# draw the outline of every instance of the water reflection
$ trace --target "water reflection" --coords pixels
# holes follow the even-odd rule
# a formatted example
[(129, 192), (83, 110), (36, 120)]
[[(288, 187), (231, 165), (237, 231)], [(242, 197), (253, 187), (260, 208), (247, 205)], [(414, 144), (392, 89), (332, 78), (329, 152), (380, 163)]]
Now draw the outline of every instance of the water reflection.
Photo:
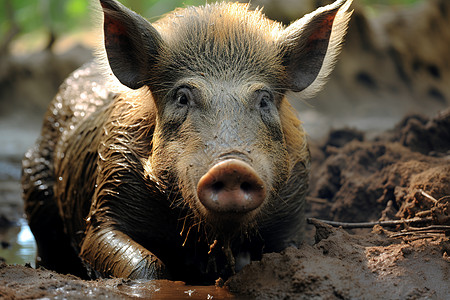
[(227, 289), (213, 286), (186, 286), (183, 282), (164, 280), (132, 280), (134, 281), (125, 282), (117, 286), (118, 290), (123, 294), (129, 296), (146, 299), (245, 299), (247, 298), (237, 297), (231, 294)]
[(5, 259), (6, 263), (11, 264), (19, 264), (24, 265), (25, 263), (29, 263), (35, 268), (36, 244), (34, 238), (27, 223), (23, 218), (17, 222), (16, 226), (11, 226), (3, 228), (0, 228), (0, 240), (1, 244), (0, 249), (0, 257)]

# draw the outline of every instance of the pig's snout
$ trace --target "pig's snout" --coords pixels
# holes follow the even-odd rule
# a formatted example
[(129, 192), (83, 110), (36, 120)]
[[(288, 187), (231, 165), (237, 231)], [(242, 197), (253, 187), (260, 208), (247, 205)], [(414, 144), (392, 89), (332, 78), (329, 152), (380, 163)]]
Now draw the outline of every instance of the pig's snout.
[(253, 210), (259, 207), (263, 202), (266, 196), (266, 188), (264, 183), (253, 168), (243, 161), (236, 159), (229, 159), (218, 163), (211, 168), (206, 174), (202, 176), (198, 183), (197, 189), (198, 197), (207, 210), (215, 212), (230, 212), (245, 213)]

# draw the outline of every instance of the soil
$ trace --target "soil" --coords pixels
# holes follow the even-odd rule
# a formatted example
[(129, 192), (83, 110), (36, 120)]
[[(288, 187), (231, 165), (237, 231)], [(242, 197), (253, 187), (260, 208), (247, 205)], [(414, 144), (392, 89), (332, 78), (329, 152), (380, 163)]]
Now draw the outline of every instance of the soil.
[(299, 249), (291, 247), (280, 253), (266, 254), (260, 262), (253, 263), (229, 280), (228, 285), (231, 291), (246, 294), (258, 299), (445, 299), (450, 293), (448, 281), (450, 259), (446, 254), (450, 245), (447, 238), (441, 237), (405, 242), (387, 237), (390, 234), (381, 229), (379, 232), (359, 235), (348, 233), (342, 229), (337, 229), (325, 224), (319, 224), (319, 230), (326, 231), (326, 236), (314, 245), (303, 244)]
[[(266, 254), (261, 261), (254, 261), (225, 283), (219, 281), (217, 286), (187, 286), (183, 283), (163, 280), (151, 281), (134, 281), (119, 279), (88, 281), (42, 269), (35, 269), (29, 264), (22, 265), (0, 262), (0, 299), (62, 298), (81, 299), (87, 298), (230, 299), (446, 299), (450, 293), (450, 127), (450, 68), (446, 56), (438, 52), (449, 47), (436, 46), (450, 42), (449, 27), (439, 15), (450, 11), (450, 6), (447, 0), (432, 0), (411, 10), (395, 12), (376, 26), (357, 8), (349, 33), (347, 46), (328, 86), (316, 99), (315, 107), (296, 105), (311, 137), (312, 173), (307, 205), (308, 224), (306, 241), (298, 249), (291, 247), (280, 253)], [(57, 87), (69, 72), (91, 58), (90, 51), (79, 47), (65, 55), (56, 55), (49, 50), (25, 57), (1, 57), (0, 86), (0, 248), (9, 248), (8, 231), (21, 221), (24, 206), (20, 199), (20, 159), (38, 136), (42, 115)], [(424, 40), (434, 37), (423, 32), (430, 17), (443, 33), (435, 44)], [(341, 227), (333, 227), (317, 219), (340, 222)], [(411, 37), (419, 37), (416, 47), (409, 47)], [(374, 222), (351, 229), (353, 222)], [(412, 24), (407, 20), (416, 20), (419, 15), (422, 21)], [(380, 28), (385, 28), (384, 38), (380, 38)], [(409, 111), (417, 112), (401, 118)]]
[(311, 202), (311, 212), (317, 216), (341, 221), (358, 222), (394, 218), (412, 218), (419, 212), (430, 210), (434, 204), (433, 200), (424, 196), (421, 191), (424, 191), (437, 199), (450, 195), (450, 108), (431, 119), (420, 116), (407, 116), (393, 129), (378, 136), (372, 141), (363, 141), (362, 133), (351, 130), (339, 130), (330, 132), (328, 139), (323, 145), (315, 147), (313, 152), (314, 162), (309, 195)]

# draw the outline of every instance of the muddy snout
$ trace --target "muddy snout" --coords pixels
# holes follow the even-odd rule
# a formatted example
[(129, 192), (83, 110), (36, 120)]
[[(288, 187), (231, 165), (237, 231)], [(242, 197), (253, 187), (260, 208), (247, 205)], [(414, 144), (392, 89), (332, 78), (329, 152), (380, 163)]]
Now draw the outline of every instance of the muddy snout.
[(263, 202), (266, 196), (266, 186), (255, 170), (249, 164), (237, 159), (228, 159), (214, 165), (207, 173), (200, 178), (197, 188), (198, 198), (208, 211), (215, 212), (223, 212), (246, 213), (258, 208)]

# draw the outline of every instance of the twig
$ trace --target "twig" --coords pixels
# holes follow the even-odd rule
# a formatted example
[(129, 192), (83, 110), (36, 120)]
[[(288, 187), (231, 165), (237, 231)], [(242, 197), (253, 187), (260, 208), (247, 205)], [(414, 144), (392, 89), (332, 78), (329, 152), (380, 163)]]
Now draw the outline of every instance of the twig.
[(408, 240), (406, 241), (414, 241), (424, 239), (431, 239), (436, 238), (436, 235), (425, 235), (427, 234), (420, 235), (416, 235), (408, 233), (398, 233), (400, 234), (395, 234), (388, 237), (393, 238), (404, 237)]
[(411, 224), (418, 224), (423, 223), (430, 222), (434, 219), (431, 217), (424, 218), (415, 218), (399, 220), (383, 221), (367, 222), (353, 223), (333, 221), (316, 219), (314, 218), (307, 218), (307, 223), (312, 225), (314, 220), (336, 227), (340, 227), (349, 229), (354, 228), (372, 228), (373, 226), (378, 225), (385, 227), (394, 227), (398, 225)]
[(432, 211), (430, 210), (426, 210), (424, 211), (420, 211), (415, 214), (416, 217), (424, 217), (424, 216), (432, 214)]
[(433, 233), (436, 236), (444, 234), (441, 232), (419, 232), (421, 233), (415, 232), (399, 232), (401, 233), (396, 233), (389, 236), (390, 237), (392, 238), (406, 236), (426, 237), (432, 237)]
[(429, 225), (431, 226), (423, 227), (410, 227), (409, 226), (408, 231), (414, 232), (429, 231), (435, 230), (438, 231), (450, 231), (450, 226), (448, 225)]
[(440, 202), (445, 199), (450, 199), (450, 195), (445, 195), (447, 196), (444, 196), (437, 200), (437, 202)]
[(433, 197), (421, 189), (419, 189), (419, 191), (422, 195), (431, 200), (435, 203), (436, 203), (439, 201), (437, 200)]
[(328, 204), (328, 200), (326, 199), (315, 197), (310, 196), (306, 196), (306, 199), (307, 201), (321, 204)]

